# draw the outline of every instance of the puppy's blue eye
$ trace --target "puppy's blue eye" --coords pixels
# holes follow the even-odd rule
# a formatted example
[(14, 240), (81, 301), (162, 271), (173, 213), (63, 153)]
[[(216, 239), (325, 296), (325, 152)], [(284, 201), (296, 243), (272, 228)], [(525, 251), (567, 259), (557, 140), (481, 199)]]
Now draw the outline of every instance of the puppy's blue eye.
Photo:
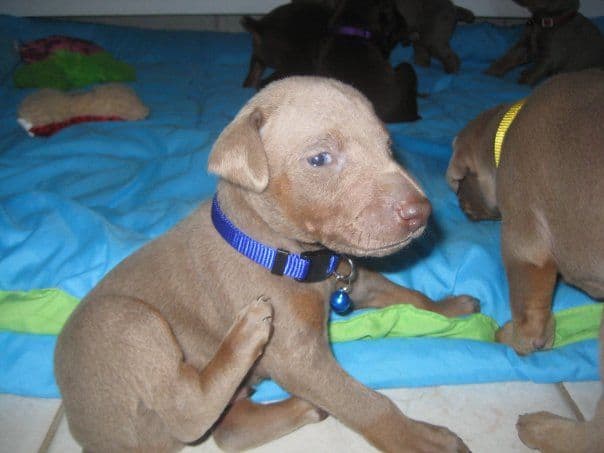
[(327, 152), (322, 152), (309, 158), (306, 160), (314, 167), (318, 167), (326, 165), (330, 163), (331, 163), (332, 159), (331, 155)]

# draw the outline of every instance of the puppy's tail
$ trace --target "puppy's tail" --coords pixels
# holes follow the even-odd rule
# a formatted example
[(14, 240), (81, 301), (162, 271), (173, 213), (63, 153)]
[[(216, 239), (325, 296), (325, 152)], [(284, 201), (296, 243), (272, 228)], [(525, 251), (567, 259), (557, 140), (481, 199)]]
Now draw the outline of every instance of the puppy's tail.
[(462, 7), (456, 6), (456, 15), (457, 21), (465, 22), (466, 23), (470, 23), (474, 22), (475, 18), (475, 16), (473, 12), (468, 9)]

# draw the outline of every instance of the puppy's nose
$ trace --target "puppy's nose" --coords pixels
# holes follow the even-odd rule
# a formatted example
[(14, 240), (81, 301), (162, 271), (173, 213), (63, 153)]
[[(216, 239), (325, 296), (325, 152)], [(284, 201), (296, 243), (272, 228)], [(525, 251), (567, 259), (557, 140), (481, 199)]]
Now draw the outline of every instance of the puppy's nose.
[(411, 201), (402, 202), (399, 206), (398, 213), (400, 222), (411, 234), (426, 225), (429, 216), (431, 212), (431, 206), (428, 200), (424, 198)]

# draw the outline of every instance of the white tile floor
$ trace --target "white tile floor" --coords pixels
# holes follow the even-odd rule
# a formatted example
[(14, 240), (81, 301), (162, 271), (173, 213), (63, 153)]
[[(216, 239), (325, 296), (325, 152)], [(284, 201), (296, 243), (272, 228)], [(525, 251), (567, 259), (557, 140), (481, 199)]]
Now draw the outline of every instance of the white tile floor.
[[(473, 452), (505, 453), (531, 451), (518, 440), (515, 430), (516, 419), (519, 414), (540, 410), (548, 410), (564, 416), (572, 416), (573, 412), (558, 386), (518, 382), (387, 390), (382, 392), (391, 398), (409, 417), (446, 426), (457, 433), (467, 444)], [(11, 395), (0, 395), (0, 453), (37, 453), (59, 406), (59, 400), (25, 398)], [(362, 453), (374, 451), (361, 437), (331, 417), (322, 422), (305, 427), (287, 436), (252, 451), (260, 453), (307, 453)], [(567, 390), (585, 417), (591, 418), (602, 389), (600, 381), (564, 384)], [(64, 417), (49, 447), (49, 453), (79, 453), (80, 449), (70, 436)], [(187, 453), (212, 453), (220, 451), (210, 439), (202, 445), (185, 449)]]

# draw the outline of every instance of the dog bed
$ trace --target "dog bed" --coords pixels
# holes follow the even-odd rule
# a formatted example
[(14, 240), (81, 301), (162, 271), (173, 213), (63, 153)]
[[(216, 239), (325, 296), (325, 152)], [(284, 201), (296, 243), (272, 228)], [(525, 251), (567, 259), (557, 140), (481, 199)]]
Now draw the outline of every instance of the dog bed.
[[(92, 41), (135, 68), (138, 80), (130, 84), (150, 109), (149, 118), (139, 122), (98, 122), (73, 125), (46, 139), (28, 137), (16, 122), (16, 107), (31, 90), (14, 87), (15, 58), (0, 60), (0, 230), (0, 392), (43, 397), (59, 397), (51, 368), (57, 331), (77, 302), (119, 261), (175, 224), (215, 190), (216, 178), (206, 173), (207, 158), (214, 140), (254, 91), (241, 87), (251, 52), (250, 36), (242, 33), (156, 31), (0, 16), (0, 43), (25, 42), (53, 35), (64, 35)], [(451, 43), (463, 62), (459, 74), (447, 75), (436, 61), (431, 68), (417, 68), (420, 92), (427, 95), (419, 99), (420, 122), (389, 124), (398, 158), (421, 182), (434, 206), (428, 231), (407, 249), (377, 264), (388, 278), (438, 299), (451, 294), (470, 294), (481, 300), (482, 315), (456, 320), (440, 319), (403, 307), (357, 312), (344, 318), (333, 316), (331, 328), (334, 354), (348, 372), (373, 388), (438, 385), (517, 380), (552, 382), (597, 379), (597, 319), (602, 307), (584, 293), (561, 282), (557, 288), (553, 307), (563, 328), (554, 349), (520, 358), (511, 348), (492, 342), (494, 329), (510, 319), (507, 285), (499, 250), (499, 223), (491, 222), (472, 223), (465, 218), (444, 179), (453, 137), (473, 116), (499, 103), (516, 100), (529, 93), (529, 88), (515, 84), (519, 70), (499, 80), (481, 73), (519, 37), (522, 27), (499, 27), (489, 24), (459, 25)], [(269, 380), (259, 386), (254, 398), (263, 402), (283, 397), (285, 392)], [(396, 47), (392, 62), (411, 61), (411, 49)]]

